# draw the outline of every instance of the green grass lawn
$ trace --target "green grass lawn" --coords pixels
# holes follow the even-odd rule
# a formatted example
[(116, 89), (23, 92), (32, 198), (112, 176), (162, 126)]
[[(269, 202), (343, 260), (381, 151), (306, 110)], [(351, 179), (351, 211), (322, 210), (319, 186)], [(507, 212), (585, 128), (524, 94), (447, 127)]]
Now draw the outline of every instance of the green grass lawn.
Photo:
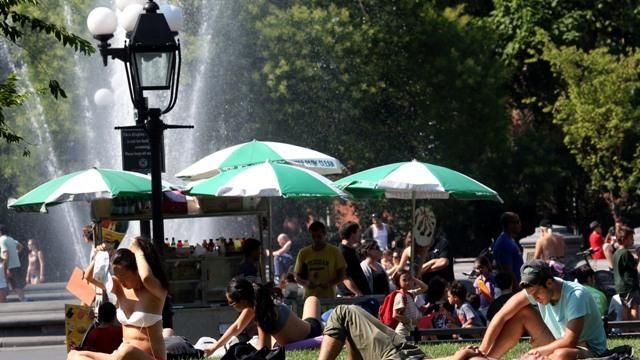
[[(440, 343), (421, 345), (421, 347), (426, 354), (433, 358), (450, 356), (451, 355), (462, 346), (473, 344), (471, 343), (442, 342)], [(621, 345), (633, 345), (636, 354), (640, 354), (640, 338), (615, 338), (608, 340), (608, 347), (611, 348)], [(295, 360), (315, 360), (318, 356), (318, 350), (307, 350), (305, 351), (288, 351), (285, 358)], [(508, 354), (504, 356), (504, 359), (517, 359), (518, 355), (528, 350), (530, 347), (528, 343), (522, 342), (515, 348), (511, 350)], [(338, 359), (346, 359), (345, 352), (344, 350)]]

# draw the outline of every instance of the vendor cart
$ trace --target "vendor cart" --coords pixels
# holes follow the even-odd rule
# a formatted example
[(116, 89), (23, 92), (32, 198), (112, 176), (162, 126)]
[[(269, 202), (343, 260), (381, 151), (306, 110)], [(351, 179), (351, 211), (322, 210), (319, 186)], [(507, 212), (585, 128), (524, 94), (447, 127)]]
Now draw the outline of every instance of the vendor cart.
[[(215, 229), (211, 229), (211, 239), (216, 247), (208, 248), (201, 246), (203, 239), (190, 239), (179, 234), (165, 246), (163, 256), (170, 285), (169, 290), (174, 306), (174, 330), (177, 335), (184, 336), (194, 342), (201, 336), (208, 336), (216, 338), (236, 319), (237, 313), (226, 303), (225, 290), (230, 279), (236, 274), (243, 259), (241, 248), (242, 239), (232, 234), (218, 234)], [(249, 236), (256, 238), (266, 247), (270, 246), (269, 215), (269, 205), (266, 199), (255, 197), (191, 197), (187, 196), (183, 204), (171, 204), (168, 198), (163, 209), (165, 220), (196, 221), (203, 218), (214, 217), (251, 217), (256, 221)], [(109, 229), (101, 226), (106, 223), (138, 220), (143, 221), (151, 219), (150, 205), (143, 201), (120, 199), (116, 202), (109, 199), (99, 199), (91, 202), (91, 217), (97, 228), (102, 230), (96, 232), (96, 242), (104, 241), (105, 236), (111, 236)], [(261, 259), (260, 274), (262, 279), (270, 279), (268, 260), (263, 254)], [(183, 248), (171, 247), (177, 240), (182, 242)]]

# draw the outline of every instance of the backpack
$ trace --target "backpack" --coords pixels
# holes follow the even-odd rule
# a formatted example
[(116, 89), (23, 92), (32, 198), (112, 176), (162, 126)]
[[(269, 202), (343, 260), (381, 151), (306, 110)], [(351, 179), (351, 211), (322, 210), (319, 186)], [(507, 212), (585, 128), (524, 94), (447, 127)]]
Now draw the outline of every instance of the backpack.
[(399, 321), (393, 318), (393, 306), (396, 294), (403, 296), (403, 301), (406, 307), (407, 301), (406, 297), (402, 294), (401, 290), (395, 290), (384, 297), (383, 303), (380, 307), (378, 311), (378, 316), (381, 322), (386, 325), (393, 329), (397, 327)]
[(286, 358), (284, 346), (272, 349), (264, 348), (260, 350), (256, 350), (251, 344), (245, 343), (234, 343), (220, 360), (285, 360)]

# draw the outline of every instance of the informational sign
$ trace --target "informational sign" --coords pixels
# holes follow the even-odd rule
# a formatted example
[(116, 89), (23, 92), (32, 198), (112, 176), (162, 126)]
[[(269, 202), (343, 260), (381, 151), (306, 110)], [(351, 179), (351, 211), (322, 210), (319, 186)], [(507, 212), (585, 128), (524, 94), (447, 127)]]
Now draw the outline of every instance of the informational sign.
[[(122, 159), (124, 170), (147, 174), (151, 173), (151, 164), (152, 160), (151, 151), (151, 143), (148, 135), (144, 129), (134, 129), (121, 129)], [(162, 167), (161, 171), (165, 172), (164, 159), (164, 151), (162, 151)], [(164, 149), (164, 142), (162, 138), (161, 145), (161, 149)]]

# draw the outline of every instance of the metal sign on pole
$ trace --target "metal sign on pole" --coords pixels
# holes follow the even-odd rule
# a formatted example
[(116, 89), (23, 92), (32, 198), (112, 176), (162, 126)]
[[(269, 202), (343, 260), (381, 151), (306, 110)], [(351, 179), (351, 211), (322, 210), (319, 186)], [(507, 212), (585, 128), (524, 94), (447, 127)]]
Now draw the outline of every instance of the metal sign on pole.
[[(121, 128), (121, 136), (122, 158), (123, 170), (131, 171), (146, 174), (151, 173), (152, 154), (151, 153), (151, 143), (147, 132), (142, 128)], [(162, 153), (161, 171), (165, 172), (165, 163), (164, 150)], [(162, 144), (161, 148), (163, 151), (164, 147)], [(161, 142), (164, 143), (162, 136)]]

